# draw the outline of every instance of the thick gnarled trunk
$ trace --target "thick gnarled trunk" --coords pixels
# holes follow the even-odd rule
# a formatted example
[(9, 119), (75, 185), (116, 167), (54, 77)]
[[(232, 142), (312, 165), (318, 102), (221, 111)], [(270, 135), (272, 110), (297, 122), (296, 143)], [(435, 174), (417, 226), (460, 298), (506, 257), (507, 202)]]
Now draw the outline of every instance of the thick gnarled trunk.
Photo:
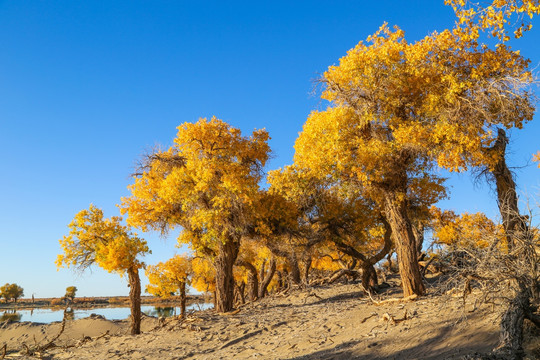
[(130, 316), (131, 324), (131, 334), (133, 335), (140, 334), (141, 314), (141, 288), (139, 274), (137, 268), (132, 268), (128, 270), (128, 278), (130, 289), (129, 293), (131, 314)]
[(508, 167), (505, 160), (506, 150), (508, 139), (503, 129), (498, 129), (498, 136), (496, 142), (489, 150), (498, 154), (498, 160), (491, 172), (495, 181), (496, 187), (498, 204), (506, 236), (508, 249), (511, 252), (514, 243), (513, 238), (520, 235), (520, 232), (524, 233), (527, 232), (528, 226), (526, 218), (520, 215), (518, 205), (518, 199), (516, 189), (516, 185), (511, 172)]
[(418, 263), (416, 242), (411, 222), (408, 216), (407, 211), (406, 201), (399, 197), (403, 194), (387, 193), (385, 197), (385, 212), (386, 218), (391, 228), (396, 244), (396, 252), (398, 256), (399, 270), (402, 283), (403, 293), (405, 297), (415, 294), (422, 295), (425, 293), (425, 287), (423, 283)]
[(239, 241), (229, 240), (225, 244), (221, 243), (219, 245), (219, 251), (214, 264), (216, 272), (216, 289), (215, 310), (218, 312), (229, 312), (233, 310), (234, 304), (234, 288), (235, 284), (233, 274), (233, 267), (239, 252)]

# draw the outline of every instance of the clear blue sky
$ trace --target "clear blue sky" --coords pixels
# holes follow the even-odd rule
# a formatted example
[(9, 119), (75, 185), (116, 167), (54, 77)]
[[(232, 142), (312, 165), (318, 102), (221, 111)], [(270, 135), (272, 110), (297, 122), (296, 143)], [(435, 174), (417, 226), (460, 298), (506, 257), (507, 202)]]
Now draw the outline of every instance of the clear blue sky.
[[(410, 42), (419, 39), (432, 31), (452, 27), (454, 14), (441, 0), (409, 1), (116, 1), (0, 1), (0, 152), (2, 159), (0, 183), (0, 284), (16, 282), (24, 288), (26, 296), (46, 297), (63, 296), (66, 286), (75, 285), (84, 296), (128, 295), (127, 281), (96, 268), (80, 277), (65, 269), (56, 272), (54, 261), (60, 250), (58, 243), (75, 213), (92, 203), (104, 209), (106, 216), (118, 215), (116, 205), (125, 196), (135, 161), (142, 152), (156, 144), (170, 145), (180, 123), (214, 115), (247, 132), (264, 127), (270, 132), (274, 158), (267, 169), (274, 169), (292, 162), (294, 142), (309, 112), (324, 105), (312, 93), (314, 80), (358, 42), (377, 30), (384, 21), (404, 29)], [(518, 171), (520, 189), (533, 196), (538, 193), (538, 169), (530, 163), (531, 154), (540, 149), (538, 138), (540, 126), (533, 121), (524, 131), (512, 133), (511, 165), (527, 167)], [(459, 211), (484, 211), (492, 217), (498, 213), (487, 186), (474, 188), (468, 174), (451, 178), (451, 198), (441, 205)], [(166, 260), (178, 251), (175, 238), (161, 239), (155, 234), (145, 234), (154, 253), (145, 260), (150, 263)], [(540, 62), (540, 28), (539, 24), (521, 40), (512, 44), (537, 66)]]

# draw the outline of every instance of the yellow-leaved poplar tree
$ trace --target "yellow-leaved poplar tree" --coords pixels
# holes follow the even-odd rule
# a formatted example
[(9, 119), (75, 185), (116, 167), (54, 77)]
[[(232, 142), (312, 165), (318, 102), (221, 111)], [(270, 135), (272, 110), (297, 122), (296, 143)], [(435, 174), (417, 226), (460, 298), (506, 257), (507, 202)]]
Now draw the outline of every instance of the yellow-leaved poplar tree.
[(186, 286), (190, 284), (192, 274), (193, 274), (191, 263), (192, 259), (186, 256), (176, 255), (165, 262), (160, 262), (155, 265), (148, 265), (144, 271), (150, 283), (146, 286), (146, 291), (156, 296), (167, 298), (178, 293), (180, 297), (181, 318), (185, 316), (186, 308)]
[(416, 242), (410, 215), (411, 195), (437, 199), (443, 190), (442, 183), (431, 171), (435, 165), (454, 171), (462, 171), (472, 167), (486, 167), (492, 170), (501, 158), (501, 151), (493, 149), (499, 128), (519, 128), (532, 117), (533, 109), (526, 88), (532, 79), (527, 67), (529, 62), (503, 44), (493, 50), (462, 38), (450, 30), (432, 34), (415, 43), (408, 43), (399, 28), (389, 29), (385, 24), (373, 35), (368, 38), (368, 43), (361, 42), (341, 59), (339, 65), (331, 66), (322, 78), (324, 89), (322, 97), (332, 103), (326, 111), (316, 111), (310, 115), (296, 144), (295, 164), (303, 168), (340, 178), (356, 181), (366, 197), (378, 204), (383, 211), (395, 237), (404, 295), (423, 294), (424, 288), (417, 263)]
[[(483, 213), (480, 212), (471, 214), (466, 212), (458, 215), (452, 211), (448, 210), (443, 211), (433, 206), (430, 210), (432, 215), (431, 225), (433, 232), (433, 239), (439, 244), (444, 245), (452, 249), (485, 248), (491, 245), (490, 242), (494, 236), (498, 236), (503, 240), (503, 234), (500, 227), (496, 224)], [(501, 245), (505, 242), (500, 241)]]
[(265, 130), (255, 130), (250, 137), (242, 136), (241, 131), (214, 117), (210, 120), (202, 119), (195, 123), (185, 123), (178, 127), (178, 133), (173, 146), (165, 151), (158, 151), (148, 156), (130, 188), (132, 195), (122, 200), (121, 211), (128, 214), (128, 223), (144, 230), (155, 229), (165, 232), (176, 227), (183, 227), (178, 242), (188, 244), (195, 252), (209, 257), (214, 263), (216, 274), (216, 309), (219, 313), (233, 310), (234, 292), (233, 266), (238, 254), (241, 239), (251, 226), (264, 167), (269, 155), (268, 134)]
[(392, 249), (391, 230), (377, 205), (365, 198), (347, 181), (336, 181), (323, 173), (315, 173), (307, 169), (302, 169), (292, 165), (269, 173), (270, 192), (284, 197), (290, 202), (298, 205), (298, 217), (296, 221), (300, 228), (295, 233), (305, 238), (305, 242), (313, 256), (317, 253), (316, 248), (328, 247), (325, 243), (329, 242), (341, 252), (355, 259), (353, 268), (359, 263), (362, 270), (362, 283), (366, 289), (372, 289), (377, 283), (377, 276), (373, 265), (383, 258)]
[(118, 273), (122, 276), (127, 273), (130, 290), (129, 294), (131, 313), (131, 334), (139, 334), (141, 317), (140, 300), (141, 289), (139, 271), (144, 265), (138, 258), (150, 252), (145, 240), (141, 239), (127, 226), (121, 225), (122, 217), (104, 218), (102, 210), (90, 204), (90, 208), (80, 211), (69, 225), (69, 234), (60, 240), (60, 245), (64, 253), (57, 256), (56, 264), (58, 269), (64, 266), (73, 268), (82, 271), (95, 264), (108, 271)]

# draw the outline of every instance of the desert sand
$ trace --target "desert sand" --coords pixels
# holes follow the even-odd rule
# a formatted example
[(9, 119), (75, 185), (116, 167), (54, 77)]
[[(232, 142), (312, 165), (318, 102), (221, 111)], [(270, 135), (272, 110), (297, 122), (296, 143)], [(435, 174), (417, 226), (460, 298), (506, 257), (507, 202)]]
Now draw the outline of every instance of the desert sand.
[[(400, 288), (395, 286), (389, 288), (376, 298), (369, 299), (358, 284), (340, 284), (294, 290), (287, 295), (274, 295), (240, 307), (238, 313), (226, 315), (209, 310), (192, 313), (184, 320), (174, 318), (162, 319), (143, 317), (141, 336), (128, 335), (129, 321), (109, 321), (96, 316), (67, 322), (63, 334), (54, 342), (55, 346), (34, 355), (48, 359), (287, 359), (456, 359), (465, 354), (490, 351), (498, 342), (499, 312), (490, 305), (476, 306), (474, 292), (464, 303), (461, 296), (429, 294), (413, 301), (376, 304), (380, 300), (400, 297)], [(0, 324), (0, 345), (6, 344), (7, 352), (6, 359), (28, 358), (26, 346), (31, 350), (46, 344), (59, 333), (61, 323), (46, 325), (27, 323)], [(534, 348), (539, 343), (528, 343), (529, 358), (534, 360)]]

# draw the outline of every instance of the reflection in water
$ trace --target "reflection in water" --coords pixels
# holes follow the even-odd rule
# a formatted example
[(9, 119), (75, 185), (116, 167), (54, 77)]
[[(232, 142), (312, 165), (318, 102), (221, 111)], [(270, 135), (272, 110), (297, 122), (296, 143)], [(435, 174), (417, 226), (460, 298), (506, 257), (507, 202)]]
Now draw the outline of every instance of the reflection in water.
[(4, 312), (0, 317), (0, 322), (7, 321), (20, 321), (22, 317), (22, 314), (18, 313), (15, 309), (11, 309), (11, 310), (4, 311)]
[(175, 307), (155, 307), (154, 309), (145, 311), (145, 314), (156, 317), (170, 317), (175, 315), (176, 314)]
[(73, 308), (66, 308), (66, 310), (64, 312), (64, 318), (67, 320), (74, 320), (75, 318), (75, 312)]

